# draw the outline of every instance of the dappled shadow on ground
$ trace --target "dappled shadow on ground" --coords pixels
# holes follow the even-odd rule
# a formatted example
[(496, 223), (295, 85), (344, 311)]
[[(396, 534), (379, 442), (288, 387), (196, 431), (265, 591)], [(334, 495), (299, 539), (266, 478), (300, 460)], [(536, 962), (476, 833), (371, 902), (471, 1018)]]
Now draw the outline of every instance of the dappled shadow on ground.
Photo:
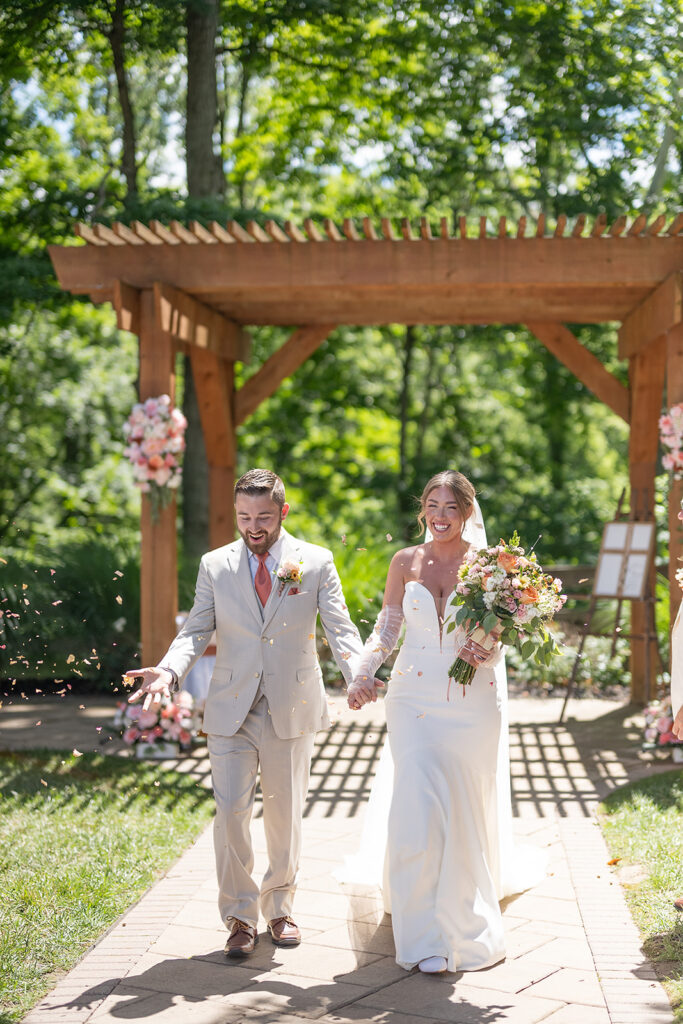
[(337, 1024), (348, 1024), (374, 1017), (387, 1024), (418, 1012), (421, 1018), (472, 1024), (493, 1024), (507, 1018), (514, 1005), (514, 997), (507, 997), (502, 993), (483, 990), (480, 997), (470, 991), (466, 997), (458, 993), (458, 984), (465, 977), (460, 973), (426, 977), (417, 971), (398, 978), (392, 974), (369, 981), (366, 974), (373, 964), (362, 966), (361, 958), (356, 968), (324, 980), (287, 973), (286, 958), (270, 947), (262, 953), (258, 946), (255, 961), (227, 962), (221, 949), (188, 958), (165, 958), (145, 970), (122, 977), (112, 977), (66, 1000), (51, 1003), (48, 1009), (61, 1021), (69, 1011), (95, 1010), (106, 998), (107, 1019), (138, 1021), (159, 1015), (175, 1006), (202, 1003), (201, 1024), (218, 1024), (245, 1019), (247, 1015), (263, 1024), (277, 1024), (286, 1013), (316, 1018), (329, 1013)]

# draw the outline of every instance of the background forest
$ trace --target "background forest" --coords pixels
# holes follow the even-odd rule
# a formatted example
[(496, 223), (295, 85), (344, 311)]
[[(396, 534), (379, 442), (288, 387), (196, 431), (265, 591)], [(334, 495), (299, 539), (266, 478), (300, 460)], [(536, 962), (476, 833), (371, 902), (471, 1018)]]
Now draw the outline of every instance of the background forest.
[[(0, 455), (0, 599), (5, 610), (0, 670), (3, 677), (111, 676), (127, 663), (137, 644), (139, 496), (123, 453), (122, 425), (136, 397), (137, 353), (133, 337), (117, 330), (113, 312), (59, 291), (47, 255), (46, 244), (72, 241), (75, 221), (224, 220), (371, 217), (528, 217), (589, 214), (672, 213), (681, 196), (681, 0), (391, 0), (99, 0), (5, 0), (0, 11)], [(239, 431), (240, 471), (257, 464), (277, 469), (288, 485), (292, 530), (334, 548), (353, 612), (372, 613), (390, 553), (413, 535), (414, 498), (433, 471), (457, 467), (475, 482), (493, 535), (518, 531), (546, 563), (595, 562), (602, 528), (627, 482), (626, 427), (521, 326), (338, 328), (315, 354)], [(198, 556), (208, 547), (205, 464), (191, 377), (179, 358), (179, 392), (190, 423), (180, 515), (182, 523), (181, 606), (190, 604)], [(627, 366), (616, 358), (616, 325), (571, 328), (623, 380)], [(239, 369), (244, 379), (283, 341), (284, 331), (255, 329), (252, 363)]]

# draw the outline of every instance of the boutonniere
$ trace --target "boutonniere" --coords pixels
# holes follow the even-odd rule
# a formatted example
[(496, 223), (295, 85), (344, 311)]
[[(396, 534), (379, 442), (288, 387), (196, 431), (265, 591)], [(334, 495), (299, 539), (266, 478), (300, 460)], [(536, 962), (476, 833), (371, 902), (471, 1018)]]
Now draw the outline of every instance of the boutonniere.
[(284, 589), (287, 584), (293, 584), (297, 585), (301, 584), (303, 577), (303, 566), (302, 562), (284, 561), (277, 570), (276, 576), (279, 581), (279, 590), (278, 595), (281, 595)]

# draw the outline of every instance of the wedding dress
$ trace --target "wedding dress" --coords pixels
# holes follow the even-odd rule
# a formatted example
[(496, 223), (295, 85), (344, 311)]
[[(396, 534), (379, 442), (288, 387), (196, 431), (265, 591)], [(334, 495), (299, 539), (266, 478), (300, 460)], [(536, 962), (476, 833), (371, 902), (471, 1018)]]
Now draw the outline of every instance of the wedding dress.
[[(421, 582), (407, 581), (402, 606), (407, 632), (389, 680), (385, 702), (388, 736), (371, 790), (359, 852), (337, 873), (338, 880), (382, 885), (385, 908), (392, 915), (397, 962), (407, 970), (428, 957), (445, 956), (450, 971), (483, 969), (506, 956), (499, 899), (530, 887), (543, 877), (545, 866), (541, 850), (514, 848), (510, 791), (506, 672), (503, 654), (498, 653), (492, 663), (478, 668), (469, 687), (449, 686), (448, 670), (456, 655), (456, 633), (442, 630), (433, 596)], [(464, 536), (479, 549), (487, 543), (478, 504)]]

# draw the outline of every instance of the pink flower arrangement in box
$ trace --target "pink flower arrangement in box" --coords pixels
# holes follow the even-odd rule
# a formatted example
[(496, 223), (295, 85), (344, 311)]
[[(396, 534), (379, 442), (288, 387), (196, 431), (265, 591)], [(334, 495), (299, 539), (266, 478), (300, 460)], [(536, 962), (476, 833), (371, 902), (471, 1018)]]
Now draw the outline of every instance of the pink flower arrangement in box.
[(176, 744), (179, 750), (189, 750), (196, 739), (200, 728), (200, 717), (192, 695), (182, 690), (169, 698), (163, 698), (161, 703), (145, 711), (140, 704), (119, 703), (114, 719), (114, 726), (120, 730), (123, 741), (130, 746), (154, 744), (163, 745), (170, 743)]
[(683, 753), (683, 741), (679, 740), (672, 731), (674, 717), (672, 712), (671, 699), (667, 695), (661, 700), (656, 700), (650, 703), (643, 711), (645, 721), (644, 734), (644, 749), (674, 748), (673, 753), (676, 760), (681, 760), (677, 755), (679, 750)]
[(127, 444), (124, 453), (133, 467), (136, 485), (151, 498), (153, 518), (158, 518), (159, 510), (170, 501), (182, 478), (181, 458), (185, 447), (184, 433), (188, 423), (180, 410), (172, 406), (170, 397), (165, 394), (135, 405), (123, 428)]
[(663, 446), (668, 449), (662, 458), (662, 466), (671, 472), (676, 480), (683, 478), (683, 402), (671, 407), (668, 412), (659, 418), (660, 439)]

